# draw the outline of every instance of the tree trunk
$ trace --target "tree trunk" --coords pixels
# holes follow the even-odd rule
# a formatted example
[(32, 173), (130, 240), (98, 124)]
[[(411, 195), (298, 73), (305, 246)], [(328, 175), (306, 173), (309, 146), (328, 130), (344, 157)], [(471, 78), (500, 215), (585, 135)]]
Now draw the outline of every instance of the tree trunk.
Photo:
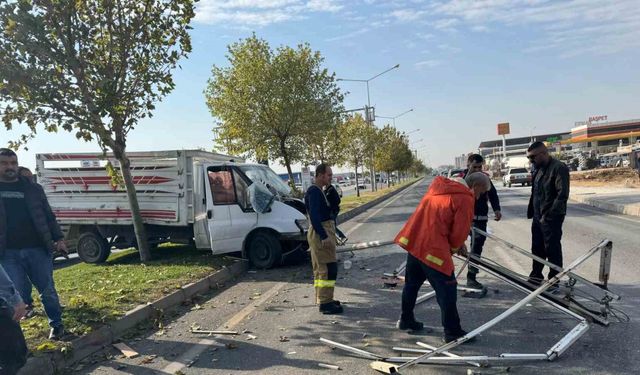
[(372, 184), (371, 189), (373, 191), (377, 190), (377, 184), (376, 180), (374, 164), (373, 155), (372, 156), (372, 160), (370, 166), (371, 180)]
[(355, 167), (355, 171), (356, 187), (356, 193), (357, 197), (360, 197), (359, 183), (358, 178), (358, 172), (357, 174), (358, 169), (358, 165), (356, 163)]
[(391, 172), (389, 171), (385, 172), (387, 173), (387, 181), (388, 189), (391, 185), (390, 186), (391, 181)]
[(123, 149), (121, 152), (116, 153), (116, 157), (120, 163), (120, 167), (126, 189), (129, 202), (137, 245), (141, 260), (144, 264), (152, 259), (147, 239), (146, 230), (141, 215), (134, 182), (130, 169), (130, 161), (126, 155), (126, 153)]
[(295, 191), (295, 182), (294, 178), (290, 164), (290, 162), (286, 148), (284, 142), (284, 140), (281, 140), (280, 143), (281, 154), (283, 157), (289, 178), (289, 184), (293, 191), (294, 189)]

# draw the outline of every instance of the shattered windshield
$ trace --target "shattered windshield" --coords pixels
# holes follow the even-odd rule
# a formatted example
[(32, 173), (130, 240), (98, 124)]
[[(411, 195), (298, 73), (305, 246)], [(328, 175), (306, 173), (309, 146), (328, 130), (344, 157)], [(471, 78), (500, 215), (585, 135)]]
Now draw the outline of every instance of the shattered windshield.
[(291, 194), (291, 190), (289, 186), (285, 184), (280, 177), (267, 166), (253, 165), (246, 165), (238, 167), (252, 182), (262, 182), (268, 189), (277, 194), (287, 196)]

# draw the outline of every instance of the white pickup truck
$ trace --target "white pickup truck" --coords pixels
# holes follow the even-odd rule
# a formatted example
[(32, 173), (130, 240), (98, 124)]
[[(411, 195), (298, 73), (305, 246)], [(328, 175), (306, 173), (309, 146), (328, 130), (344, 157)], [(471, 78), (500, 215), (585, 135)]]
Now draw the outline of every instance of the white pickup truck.
[[(259, 164), (247, 164), (235, 157), (195, 150), (132, 152), (128, 154), (142, 216), (151, 246), (164, 242), (192, 244), (201, 249), (209, 249), (215, 254), (239, 252), (258, 268), (269, 268), (280, 263), (285, 256), (307, 249), (306, 234), (308, 226), (303, 202), (292, 197), (289, 187), (267, 166)], [(82, 260), (89, 263), (105, 262), (112, 248), (127, 248), (136, 245), (129, 203), (123, 187), (113, 186), (105, 168), (108, 159), (116, 168), (119, 163), (110, 155), (65, 153), (61, 154), (37, 154), (37, 178), (44, 188), (51, 206), (72, 248), (76, 250)]]

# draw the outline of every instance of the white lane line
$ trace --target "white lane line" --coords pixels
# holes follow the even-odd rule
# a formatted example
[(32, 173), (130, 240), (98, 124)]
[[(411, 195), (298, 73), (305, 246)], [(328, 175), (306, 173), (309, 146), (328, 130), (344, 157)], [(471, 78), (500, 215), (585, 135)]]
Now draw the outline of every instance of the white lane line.
[(356, 230), (363, 225), (367, 223), (367, 221), (377, 214), (382, 210), (401, 197), (409, 191), (414, 189), (421, 183), (417, 183), (413, 186), (406, 189), (381, 207), (368, 216), (365, 220), (355, 225), (354, 227), (347, 231), (346, 235), (348, 236)]
[[(217, 330), (226, 330), (234, 328), (236, 326), (250, 314), (256, 310), (260, 306), (276, 295), (288, 282), (279, 282), (261, 296), (261, 298), (252, 304), (245, 307), (216, 329)], [(190, 349), (182, 355), (175, 361), (166, 366), (162, 371), (163, 373), (174, 374), (185, 367), (199, 355), (213, 345), (218, 344), (217, 341), (210, 339), (202, 339)], [(223, 336), (215, 335), (214, 338), (220, 338)]]

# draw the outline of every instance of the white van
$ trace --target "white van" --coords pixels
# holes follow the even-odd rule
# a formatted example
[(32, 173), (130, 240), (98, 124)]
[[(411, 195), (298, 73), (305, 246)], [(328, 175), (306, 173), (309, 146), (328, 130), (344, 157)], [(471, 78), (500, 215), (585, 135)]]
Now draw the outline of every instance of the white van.
[[(177, 150), (154, 152), (128, 152), (142, 217), (146, 225), (148, 238), (152, 246), (164, 242), (192, 244), (201, 249), (209, 249), (215, 254), (239, 252), (258, 268), (269, 268), (280, 263), (285, 256), (308, 248), (306, 240), (307, 223), (304, 202), (291, 196), (290, 188), (267, 165), (247, 164), (243, 160), (231, 156), (195, 150)], [(137, 245), (127, 195), (123, 187), (113, 186), (105, 168), (108, 159), (116, 168), (118, 164), (111, 154), (105, 157), (101, 154), (65, 154), (37, 154), (37, 174), (55, 214), (71, 246), (86, 263), (98, 263), (106, 261), (112, 248), (126, 248)]]

